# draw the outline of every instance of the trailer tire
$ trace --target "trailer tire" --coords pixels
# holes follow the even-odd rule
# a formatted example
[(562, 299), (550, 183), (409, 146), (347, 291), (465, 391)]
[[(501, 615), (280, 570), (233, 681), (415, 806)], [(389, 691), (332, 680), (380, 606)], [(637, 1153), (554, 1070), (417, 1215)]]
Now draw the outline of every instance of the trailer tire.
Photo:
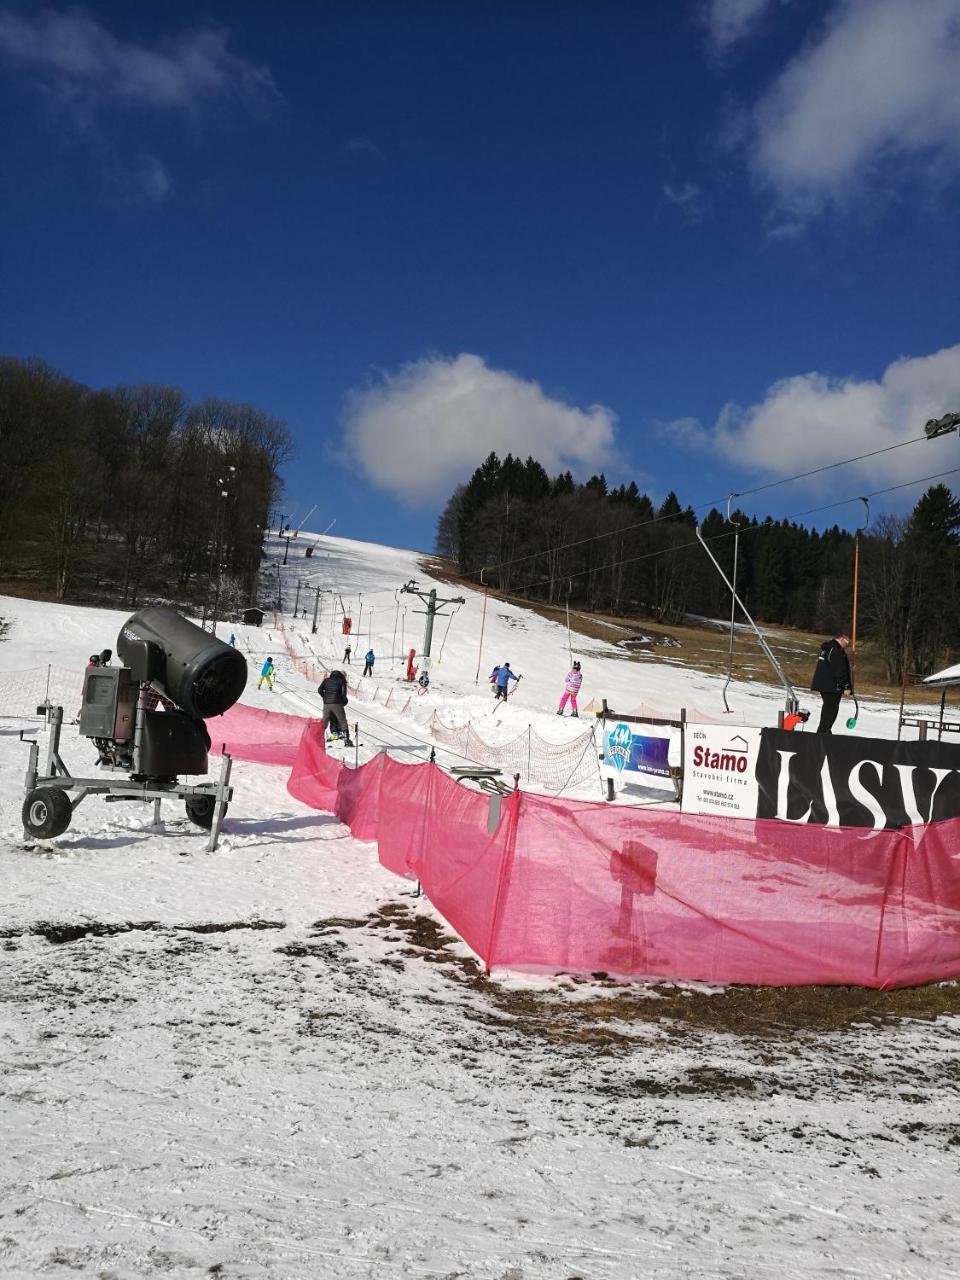
[(32, 836), (45, 839), (55, 837), (63, 833), (69, 827), (72, 816), (72, 806), (68, 794), (60, 788), (38, 788), (28, 793), (22, 808), (22, 820), (25, 830)]
[[(194, 796), (186, 799), (185, 805), (188, 818), (195, 824), (205, 830), (211, 830), (216, 807), (216, 799), (212, 796)], [(224, 815), (227, 807), (225, 804), (224, 809)]]

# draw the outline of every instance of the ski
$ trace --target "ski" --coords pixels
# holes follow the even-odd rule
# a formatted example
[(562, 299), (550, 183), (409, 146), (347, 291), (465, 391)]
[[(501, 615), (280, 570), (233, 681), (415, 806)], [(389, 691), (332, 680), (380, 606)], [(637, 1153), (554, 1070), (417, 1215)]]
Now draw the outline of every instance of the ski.
[(495, 715), (503, 704), (515, 693), (521, 679), (523, 675), (517, 675), (516, 680), (516, 687), (511, 691), (507, 685), (504, 697), (496, 699), (492, 714)]

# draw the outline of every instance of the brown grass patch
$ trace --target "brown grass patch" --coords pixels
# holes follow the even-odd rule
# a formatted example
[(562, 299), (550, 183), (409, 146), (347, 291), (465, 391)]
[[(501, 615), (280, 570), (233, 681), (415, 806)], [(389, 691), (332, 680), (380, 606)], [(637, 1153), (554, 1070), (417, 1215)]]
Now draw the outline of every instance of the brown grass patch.
[[(451, 982), (483, 994), (489, 1006), (489, 1015), (470, 1009), (466, 1016), (554, 1043), (585, 1045), (598, 1052), (626, 1052), (636, 1039), (623, 1024), (657, 1023), (665, 1034), (681, 1036), (697, 1030), (772, 1041), (873, 1026), (894, 1025), (902, 1019), (933, 1021), (942, 1016), (960, 1014), (960, 983), (943, 983), (886, 991), (850, 986), (758, 987), (732, 985), (719, 991), (689, 990), (662, 983), (624, 984), (596, 974), (591, 981), (604, 987), (604, 994), (572, 1001), (563, 992), (513, 991), (487, 976), (475, 959), (457, 954), (455, 937), (430, 915), (414, 912), (404, 904), (386, 904), (363, 921), (346, 921), (347, 927), (389, 929), (406, 943), (401, 954), (413, 960), (436, 964)], [(332, 922), (318, 921), (316, 927), (323, 928)]]

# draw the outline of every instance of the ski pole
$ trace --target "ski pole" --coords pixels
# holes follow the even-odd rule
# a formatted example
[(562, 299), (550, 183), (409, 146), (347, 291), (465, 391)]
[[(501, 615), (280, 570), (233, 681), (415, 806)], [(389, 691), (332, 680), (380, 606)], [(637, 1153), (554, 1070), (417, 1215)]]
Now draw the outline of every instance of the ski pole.
[(856, 726), (859, 715), (859, 707), (856, 695), (851, 691), (855, 706), (855, 712), (854, 716), (848, 718), (846, 722), (846, 728), (853, 730)]

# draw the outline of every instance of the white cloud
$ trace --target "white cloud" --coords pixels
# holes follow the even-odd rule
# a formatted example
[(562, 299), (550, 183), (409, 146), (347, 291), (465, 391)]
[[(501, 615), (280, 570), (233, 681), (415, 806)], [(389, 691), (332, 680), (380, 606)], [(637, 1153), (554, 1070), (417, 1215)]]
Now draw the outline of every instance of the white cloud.
[(845, 202), (867, 190), (878, 193), (905, 174), (941, 179), (960, 170), (960, 78), (956, 75), (960, 47), (960, 0), (838, 0), (824, 31), (795, 57), (755, 108), (752, 161), (759, 180), (774, 190), (782, 206), (808, 217), (830, 201)]
[(702, 12), (704, 22), (712, 42), (717, 50), (723, 53), (752, 34), (766, 11), (772, 6), (775, 0), (709, 0)]
[(10, 10), (0, 10), (0, 55), (7, 63), (32, 73), (41, 89), (58, 102), (82, 113), (92, 114), (102, 104), (122, 102), (141, 107), (191, 113), (210, 103), (236, 102), (255, 110), (270, 106), (280, 97), (269, 71), (228, 51), (225, 31), (208, 28), (185, 31), (153, 48), (119, 39), (83, 10), (59, 11), (48, 9), (26, 15)]
[(362, 136), (357, 136), (346, 141), (340, 149), (340, 154), (348, 159), (382, 162), (386, 159), (384, 152), (369, 138)]
[[(891, 364), (879, 379), (832, 379), (815, 372), (787, 378), (773, 385), (761, 402), (746, 409), (726, 405), (710, 435), (713, 446), (731, 462), (745, 469), (777, 476), (792, 475), (922, 436), (925, 421), (960, 408), (960, 343), (924, 357), (902, 358)], [(827, 473), (827, 478), (804, 482), (819, 494), (830, 483), (847, 489), (859, 479), (879, 487), (933, 474), (960, 464), (957, 440), (924, 442)]]
[(681, 184), (667, 182), (662, 185), (662, 191), (666, 200), (677, 207), (681, 212), (686, 221), (693, 223), (698, 221), (702, 218), (704, 210), (703, 190), (696, 184), (689, 182)]
[(162, 161), (147, 151), (143, 151), (130, 166), (116, 165), (106, 173), (124, 205), (161, 205), (173, 195), (174, 187), (173, 180)]
[(655, 422), (654, 426), (658, 436), (676, 447), (692, 452), (713, 445), (713, 437), (707, 428), (695, 417), (686, 416), (672, 420)]
[(489, 368), (480, 356), (464, 353), (452, 358), (432, 357), (409, 364), (393, 375), (383, 374), (373, 386), (349, 393), (344, 420), (344, 450), (375, 486), (416, 505), (445, 499), (456, 483), (466, 479), (490, 452), (535, 457), (552, 474), (568, 468), (581, 475), (600, 470), (613, 459), (615, 413), (600, 404), (580, 409), (546, 395), (538, 384), (505, 371)]

